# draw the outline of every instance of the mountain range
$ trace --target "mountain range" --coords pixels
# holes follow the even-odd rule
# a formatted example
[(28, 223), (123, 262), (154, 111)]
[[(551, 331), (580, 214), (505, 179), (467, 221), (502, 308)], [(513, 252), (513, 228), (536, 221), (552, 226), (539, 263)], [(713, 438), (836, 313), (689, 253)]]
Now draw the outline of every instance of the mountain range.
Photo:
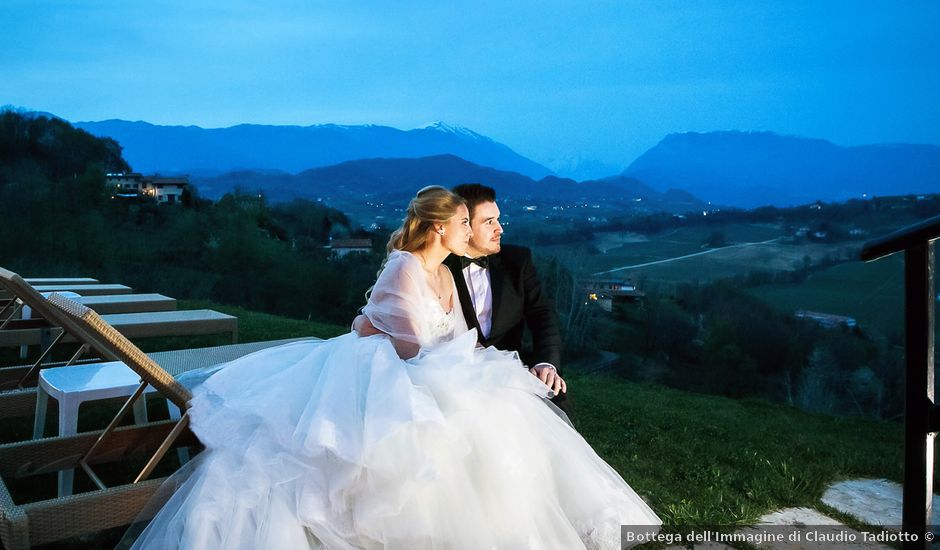
[(770, 132), (723, 132), (671, 134), (631, 163), (622, 174), (641, 180), (656, 189), (675, 188), (684, 190), (713, 203), (748, 208), (769, 204), (784, 206), (810, 203), (817, 200), (839, 201), (866, 196), (933, 193), (940, 192), (940, 147), (933, 145), (893, 144), (843, 147), (824, 140), (780, 135)]
[[(74, 123), (95, 135), (114, 137), (124, 148), (124, 156), (137, 172), (190, 173), (212, 195), (222, 183), (248, 178), (252, 187), (269, 188), (282, 197), (291, 193), (285, 182), (327, 181), (336, 173), (359, 178), (355, 183), (367, 186), (387, 179), (399, 182), (425, 182), (494, 181), (507, 186), (509, 194), (522, 193), (520, 186), (529, 186), (524, 193), (562, 192), (562, 198), (578, 187), (554, 184), (552, 170), (519, 154), (507, 146), (468, 129), (439, 122), (419, 129), (403, 130), (377, 125), (349, 126), (332, 125), (294, 126), (242, 125), (211, 130), (193, 126), (159, 126), (144, 122), (110, 121)], [(762, 132), (723, 131), (719, 132), (670, 134), (627, 166), (621, 175), (657, 194), (678, 189), (715, 205), (748, 208), (764, 205), (788, 206), (821, 200), (830, 202), (865, 196), (934, 193), (940, 191), (940, 147), (933, 145), (896, 144), (843, 147), (824, 140)], [(601, 182), (617, 180), (595, 176), (607, 169), (616, 174), (616, 168), (576, 156), (551, 160), (550, 165), (563, 173), (576, 174), (595, 184), (583, 188), (616, 190)], [(356, 167), (367, 171), (379, 166), (406, 173), (351, 173), (347, 161), (376, 160)], [(442, 163), (438, 157), (453, 155), (476, 167), (472, 170), (455, 162)], [(438, 159), (412, 163), (383, 163), (381, 159)], [(494, 169), (486, 177), (471, 175), (484, 168)], [(526, 177), (522, 181), (499, 173), (513, 173)], [(304, 195), (317, 186), (298, 189), (297, 195)], [(343, 182), (333, 179), (335, 185), (353, 185), (353, 180)], [(324, 169), (313, 177), (307, 172), (313, 169)], [(259, 184), (266, 177), (272, 182)]]
[(449, 187), (466, 182), (478, 182), (497, 188), (500, 199), (522, 200), (535, 203), (546, 200), (565, 203), (595, 203), (617, 201), (655, 211), (685, 212), (703, 207), (703, 202), (682, 191), (657, 192), (634, 178), (621, 176), (582, 182), (551, 176), (536, 180), (522, 174), (478, 165), (453, 155), (439, 155), (415, 159), (367, 159), (344, 162), (333, 166), (310, 169), (295, 175), (284, 172), (236, 171), (214, 176), (198, 176), (191, 178), (202, 196), (216, 199), (236, 187), (248, 192), (261, 191), (271, 200), (278, 201), (302, 198), (313, 200), (321, 199), (334, 205), (367, 200), (399, 203), (403, 206), (417, 189), (433, 183)]
[(78, 122), (73, 125), (95, 135), (112, 137), (124, 147), (125, 158), (137, 171), (200, 174), (215, 174), (235, 170), (278, 170), (295, 173), (312, 168), (332, 165), (351, 160), (374, 158), (417, 158), (445, 154), (453, 154), (480, 165), (517, 172), (538, 179), (551, 174), (551, 170), (518, 154), (508, 147), (468, 129), (439, 122), (421, 128), (406, 130), (376, 125), (343, 126), (331, 124), (307, 126), (278, 126), (245, 124), (224, 128), (208, 129), (195, 126), (161, 126), (139, 121), (108, 120), (99, 122)]

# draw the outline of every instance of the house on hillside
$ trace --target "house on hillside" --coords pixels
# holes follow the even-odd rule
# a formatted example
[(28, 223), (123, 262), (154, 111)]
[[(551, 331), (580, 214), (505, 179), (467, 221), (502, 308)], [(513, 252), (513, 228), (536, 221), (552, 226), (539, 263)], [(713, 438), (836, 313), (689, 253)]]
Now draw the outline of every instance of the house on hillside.
[(140, 173), (108, 173), (106, 176), (106, 182), (109, 187), (116, 196), (127, 197), (136, 197), (140, 195), (141, 181), (143, 177)]
[(371, 239), (331, 239), (330, 244), (326, 247), (330, 249), (332, 257), (340, 258), (349, 254), (360, 253), (369, 254), (372, 250), (372, 243)]
[(177, 204), (181, 202), (183, 192), (189, 185), (189, 176), (173, 177), (162, 177), (158, 175), (146, 176), (139, 173), (107, 173), (106, 178), (106, 183), (112, 190), (114, 197), (130, 198), (141, 197), (150, 198), (159, 204)]
[(805, 319), (813, 321), (821, 325), (826, 328), (833, 328), (843, 326), (854, 329), (857, 325), (857, 321), (851, 317), (825, 313), (802, 310), (797, 310), (794, 315), (797, 319)]
[(626, 302), (635, 302), (641, 299), (645, 294), (637, 289), (636, 284), (631, 280), (603, 279), (585, 279), (581, 284), (586, 300), (597, 303), (604, 311), (611, 312), (615, 304)]

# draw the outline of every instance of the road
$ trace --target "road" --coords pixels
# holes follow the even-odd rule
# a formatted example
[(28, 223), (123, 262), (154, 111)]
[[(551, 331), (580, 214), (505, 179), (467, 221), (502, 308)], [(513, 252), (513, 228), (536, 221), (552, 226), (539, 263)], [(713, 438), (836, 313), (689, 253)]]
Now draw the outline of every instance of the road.
[(735, 248), (745, 247), (757, 245), (769, 244), (779, 240), (781, 237), (765, 240), (767, 241), (740, 243), (717, 248), (713, 248), (681, 256), (639, 264), (619, 267), (601, 272), (593, 273), (592, 276), (600, 276), (620, 271), (656, 265), (708, 254), (719, 251)]

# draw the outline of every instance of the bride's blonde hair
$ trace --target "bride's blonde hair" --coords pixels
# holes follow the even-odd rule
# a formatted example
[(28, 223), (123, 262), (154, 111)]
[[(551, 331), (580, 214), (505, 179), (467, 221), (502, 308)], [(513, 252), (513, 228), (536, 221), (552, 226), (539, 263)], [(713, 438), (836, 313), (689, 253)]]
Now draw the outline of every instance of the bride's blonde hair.
[(397, 250), (412, 252), (420, 249), (427, 244), (429, 232), (433, 229), (434, 224), (446, 222), (455, 215), (460, 205), (467, 204), (464, 199), (443, 187), (434, 185), (421, 189), (409, 203), (405, 218), (401, 226), (392, 233), (387, 245), (387, 253)]
[[(409, 203), (402, 225), (392, 233), (387, 245), (387, 254), (377, 273), (377, 278), (384, 269), (388, 259), (388, 255), (397, 250), (412, 252), (420, 249), (428, 243), (428, 235), (435, 223), (445, 223), (455, 215), (460, 205), (465, 205), (466, 201), (458, 195), (441, 186), (433, 185), (422, 188)], [(368, 288), (365, 295), (367, 303), (371, 295), (374, 285)]]

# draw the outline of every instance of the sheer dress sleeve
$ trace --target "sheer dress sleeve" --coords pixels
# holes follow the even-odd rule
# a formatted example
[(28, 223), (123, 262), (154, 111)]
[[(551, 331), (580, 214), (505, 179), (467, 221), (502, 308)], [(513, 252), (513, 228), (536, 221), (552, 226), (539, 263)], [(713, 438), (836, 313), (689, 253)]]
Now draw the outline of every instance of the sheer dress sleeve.
[(406, 348), (414, 348), (414, 352), (408, 356), (416, 354), (419, 347), (429, 344), (429, 318), (427, 301), (431, 299), (420, 263), (413, 255), (407, 252), (394, 251), (389, 257), (385, 267), (381, 272), (363, 311), (375, 328), (392, 337), (393, 341), (409, 344)]

